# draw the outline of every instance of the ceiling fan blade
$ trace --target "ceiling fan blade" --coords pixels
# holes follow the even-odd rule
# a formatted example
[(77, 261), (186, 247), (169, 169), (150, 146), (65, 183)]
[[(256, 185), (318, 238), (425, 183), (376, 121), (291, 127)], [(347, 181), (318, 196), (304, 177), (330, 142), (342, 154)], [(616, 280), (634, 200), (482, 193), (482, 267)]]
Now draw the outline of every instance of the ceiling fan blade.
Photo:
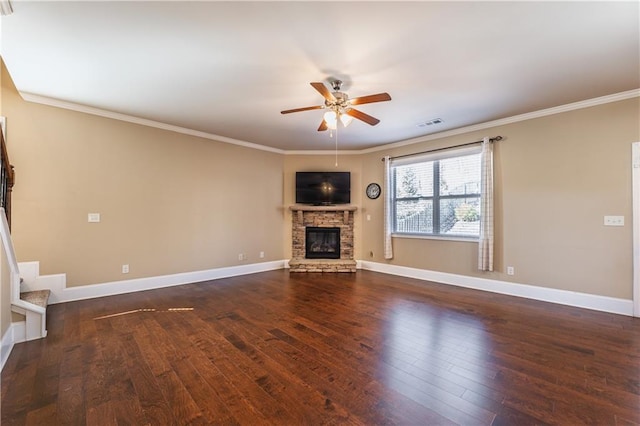
[(320, 125), (317, 130), (318, 131), (326, 131), (328, 129), (328, 125), (326, 121), (323, 119)]
[(325, 85), (321, 82), (312, 82), (311, 85), (313, 87), (327, 100), (331, 102), (335, 102), (337, 100), (334, 96)]
[(379, 102), (386, 101), (390, 101), (391, 99), (390, 94), (386, 93), (382, 93), (371, 95), (355, 98), (350, 100), (350, 104), (355, 105), (359, 105), (369, 103)]
[(346, 111), (347, 116), (348, 115), (365, 122), (373, 126), (377, 125), (380, 121), (380, 120), (376, 118), (362, 112), (358, 110), (352, 108)]
[(299, 108), (282, 111), (281, 110), (281, 114), (285, 114), (311, 110), (322, 109), (326, 107), (323, 105), (321, 106), (316, 106)]

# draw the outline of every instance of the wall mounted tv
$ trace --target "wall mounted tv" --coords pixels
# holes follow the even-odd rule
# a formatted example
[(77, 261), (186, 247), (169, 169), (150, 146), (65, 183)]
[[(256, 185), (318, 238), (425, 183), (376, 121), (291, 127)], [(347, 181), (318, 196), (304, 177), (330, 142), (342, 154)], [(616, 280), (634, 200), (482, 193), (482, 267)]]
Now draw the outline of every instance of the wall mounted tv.
[(350, 172), (296, 172), (296, 203), (300, 204), (321, 205), (346, 204), (350, 204)]

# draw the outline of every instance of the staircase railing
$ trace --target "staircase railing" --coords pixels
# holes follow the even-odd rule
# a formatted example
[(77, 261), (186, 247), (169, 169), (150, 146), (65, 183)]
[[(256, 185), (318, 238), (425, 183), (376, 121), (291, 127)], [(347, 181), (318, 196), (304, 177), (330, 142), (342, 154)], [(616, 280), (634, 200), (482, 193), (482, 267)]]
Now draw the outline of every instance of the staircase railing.
[(39, 306), (22, 299), (20, 291), (20, 272), (8, 226), (7, 216), (5, 214), (4, 209), (0, 208), (0, 241), (4, 248), (4, 252), (10, 272), (9, 276), (11, 289), (11, 310), (25, 316), (25, 326), (23, 330), (23, 335), (13, 337), (16, 342), (26, 341), (46, 337), (47, 333), (46, 328), (46, 307)]
[(14, 303), (20, 299), (20, 275), (17, 260), (9, 230), (8, 223), (4, 209), (0, 208), (0, 238), (9, 268), (11, 284), (11, 302)]
[(0, 131), (1, 148), (0, 153), (1, 158), (0, 165), (0, 208), (4, 209), (9, 227), (11, 227), (11, 195), (15, 180), (15, 174), (13, 166), (10, 164), (3, 132)]
[[(47, 333), (46, 326), (46, 309), (49, 292), (38, 300), (22, 299), (20, 288), (21, 281), (19, 268), (10, 233), (11, 207), (11, 194), (15, 179), (14, 169), (9, 160), (3, 132), (0, 130), (0, 140), (1, 144), (0, 155), (0, 243), (4, 247), (2, 251), (6, 257), (6, 261), (9, 267), (9, 283), (2, 283), (2, 285), (10, 285), (11, 297), (11, 311), (25, 316), (25, 325), (20, 336), (16, 336), (14, 331), (13, 341), (17, 342), (26, 341), (46, 337)], [(0, 364), (6, 360), (4, 345), (0, 351)]]

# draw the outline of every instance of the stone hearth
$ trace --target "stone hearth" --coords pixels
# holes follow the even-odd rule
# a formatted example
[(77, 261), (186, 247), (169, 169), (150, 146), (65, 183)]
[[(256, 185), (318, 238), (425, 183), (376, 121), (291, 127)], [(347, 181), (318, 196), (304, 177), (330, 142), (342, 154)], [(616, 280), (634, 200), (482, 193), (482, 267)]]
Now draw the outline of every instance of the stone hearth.
[[(290, 272), (356, 272), (356, 263), (353, 250), (354, 236), (354, 215), (357, 207), (350, 205), (319, 206), (295, 205), (290, 207), (292, 213), (292, 258), (289, 262)], [(305, 227), (340, 227), (340, 259), (305, 259)]]

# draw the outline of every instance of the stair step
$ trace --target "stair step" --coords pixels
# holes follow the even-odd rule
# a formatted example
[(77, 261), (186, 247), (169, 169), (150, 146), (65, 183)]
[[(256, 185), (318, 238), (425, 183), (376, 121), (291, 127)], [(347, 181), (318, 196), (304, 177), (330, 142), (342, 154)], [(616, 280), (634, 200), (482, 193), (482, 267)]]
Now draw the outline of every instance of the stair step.
[(48, 301), (50, 294), (50, 290), (38, 290), (36, 291), (32, 291), (24, 292), (20, 293), (20, 299), (38, 306), (45, 308), (47, 307)]

